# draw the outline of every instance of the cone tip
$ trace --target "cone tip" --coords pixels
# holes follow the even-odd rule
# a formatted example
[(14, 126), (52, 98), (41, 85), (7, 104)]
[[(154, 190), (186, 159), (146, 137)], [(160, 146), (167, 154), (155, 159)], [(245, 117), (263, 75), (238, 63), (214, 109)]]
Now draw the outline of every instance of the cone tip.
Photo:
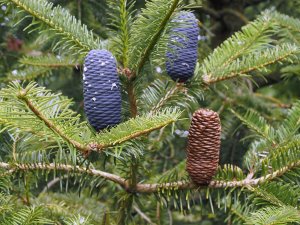
[(199, 115), (207, 116), (209, 117), (214, 115), (218, 115), (217, 113), (212, 110), (208, 109), (201, 108), (197, 110), (194, 114), (194, 116)]

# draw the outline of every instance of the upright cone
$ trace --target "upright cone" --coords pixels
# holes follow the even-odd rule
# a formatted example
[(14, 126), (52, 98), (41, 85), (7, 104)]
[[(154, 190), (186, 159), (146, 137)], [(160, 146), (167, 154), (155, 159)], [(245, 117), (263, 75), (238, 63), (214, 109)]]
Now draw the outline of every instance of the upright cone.
[(189, 131), (187, 151), (187, 170), (193, 182), (198, 185), (204, 185), (209, 183), (214, 175), (217, 169), (219, 161), (220, 144), (221, 126), (219, 117), (217, 113), (211, 110), (207, 109), (198, 109), (193, 115), (192, 122)]
[(166, 57), (167, 55), (166, 67), (168, 75), (175, 81), (181, 82), (185, 82), (193, 76), (197, 61), (198, 51), (198, 40), (199, 30), (198, 21), (193, 13), (184, 11), (179, 12), (173, 20), (179, 26), (173, 29), (174, 34), (170, 36), (170, 41), (167, 47), (174, 51), (168, 51)]
[(99, 131), (105, 128), (114, 126), (121, 122), (121, 100), (120, 83), (117, 71), (117, 66), (116, 61), (112, 53), (106, 50), (91, 50), (87, 55), (84, 62), (83, 85), (84, 107), (85, 113), (91, 126), (97, 131)]

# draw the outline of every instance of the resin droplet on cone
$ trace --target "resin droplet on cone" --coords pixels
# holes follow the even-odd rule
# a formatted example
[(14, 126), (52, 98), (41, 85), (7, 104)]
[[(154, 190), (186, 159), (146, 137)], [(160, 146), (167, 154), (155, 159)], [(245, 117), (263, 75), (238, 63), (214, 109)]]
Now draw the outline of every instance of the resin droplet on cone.
[(169, 50), (167, 53), (167, 60), (166, 65), (167, 73), (174, 81), (185, 82), (194, 75), (194, 72), (197, 60), (198, 52), (198, 38), (199, 32), (198, 21), (193, 13), (181, 11), (172, 21), (177, 23), (179, 27), (173, 29), (174, 34), (170, 38), (170, 42), (168, 45)]
[(91, 50), (88, 54), (85, 59), (84, 66), (83, 82), (84, 104), (84, 109), (89, 122), (94, 129), (98, 131), (104, 128), (115, 125), (120, 123), (121, 117), (121, 102), (120, 83), (118, 75), (117, 70), (116, 60), (110, 52), (106, 50)]
[(194, 113), (189, 131), (187, 150), (187, 170), (191, 178), (194, 183), (200, 185), (204, 185), (209, 183), (216, 172), (218, 167), (219, 161), (221, 126), (219, 117), (217, 113), (211, 110), (207, 109), (199, 109)]

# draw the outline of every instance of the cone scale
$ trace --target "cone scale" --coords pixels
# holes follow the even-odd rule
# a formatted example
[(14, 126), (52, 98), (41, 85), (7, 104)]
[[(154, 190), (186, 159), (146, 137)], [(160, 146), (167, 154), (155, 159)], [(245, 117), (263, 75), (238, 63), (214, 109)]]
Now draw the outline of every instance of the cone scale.
[(190, 177), (195, 184), (200, 185), (205, 185), (209, 183), (216, 172), (218, 167), (219, 162), (220, 142), (221, 128), (220, 121), (219, 117), (217, 113), (211, 110), (205, 109), (199, 109), (194, 113), (189, 131), (187, 150), (187, 164), (186, 168), (188, 172)]

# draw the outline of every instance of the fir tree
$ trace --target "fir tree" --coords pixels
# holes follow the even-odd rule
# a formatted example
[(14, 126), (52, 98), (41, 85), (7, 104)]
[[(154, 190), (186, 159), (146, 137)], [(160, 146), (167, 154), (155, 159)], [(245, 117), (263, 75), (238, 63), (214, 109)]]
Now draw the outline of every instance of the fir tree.
[[(191, 220), (198, 224), (300, 224), (300, 141), (299, 137), (300, 117), (299, 87), (300, 25), (297, 3), (292, 1), (285, 4), (293, 8), (293, 16), (269, 8), (268, 1), (248, 1), (238, 4), (233, 0), (225, 7), (227, 1), (202, 1), (162, 0), (142, 1), (108, 0), (104, 3), (93, 0), (62, 2), (42, 0), (0, 0), (1, 10), (0, 21), (6, 21), (1, 30), (1, 43), (7, 42), (7, 49), (0, 48), (0, 151), (0, 224), (189, 224)], [(116, 126), (96, 132), (87, 121), (83, 111), (81, 75), (84, 71), (84, 57), (94, 49), (107, 49), (116, 57), (122, 97), (122, 122)], [(191, 10), (198, 18), (200, 27), (197, 64), (193, 77), (184, 83), (174, 82), (166, 73), (167, 53), (174, 51), (174, 46), (182, 47), (183, 43), (173, 41), (172, 37), (186, 38), (175, 29), (183, 25), (176, 19), (180, 12)], [(194, 169), (199, 158), (201, 172), (213, 167), (214, 173), (217, 164), (205, 166), (207, 154), (207, 149), (214, 154), (214, 161), (220, 155), (219, 166), (213, 178), (203, 178), (201, 173)], [(254, 19), (249, 11), (262, 11)], [(275, 5), (284, 12), (286, 7), (275, 1)], [(230, 29), (227, 19), (233, 17), (235, 21)], [(207, 123), (208, 133), (202, 131)], [(19, 39), (9, 34), (20, 34)], [(210, 109), (197, 111), (200, 107)], [(207, 117), (200, 117), (208, 112)]]

